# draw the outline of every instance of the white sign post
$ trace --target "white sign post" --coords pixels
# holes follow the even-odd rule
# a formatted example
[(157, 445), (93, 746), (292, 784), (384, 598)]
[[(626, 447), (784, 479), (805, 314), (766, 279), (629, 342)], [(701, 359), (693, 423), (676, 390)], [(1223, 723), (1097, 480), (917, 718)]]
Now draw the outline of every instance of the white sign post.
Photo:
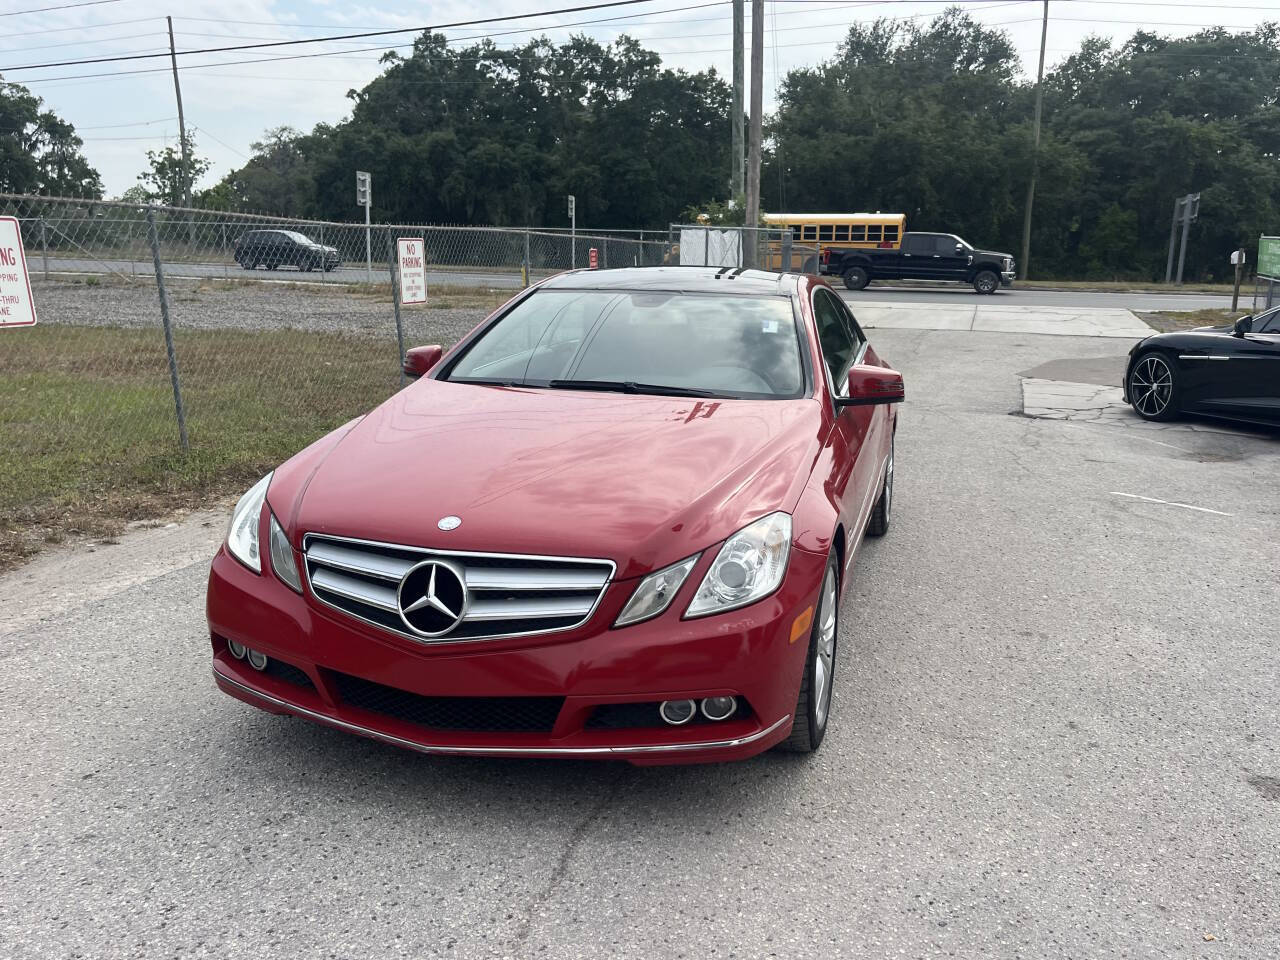
[(405, 304), (421, 304), (427, 302), (427, 288), (426, 283), (424, 241), (420, 238), (398, 238), (397, 245), (400, 292), (400, 303)]
[(36, 315), (18, 219), (12, 217), (0, 217), (0, 328), (30, 326), (36, 324)]

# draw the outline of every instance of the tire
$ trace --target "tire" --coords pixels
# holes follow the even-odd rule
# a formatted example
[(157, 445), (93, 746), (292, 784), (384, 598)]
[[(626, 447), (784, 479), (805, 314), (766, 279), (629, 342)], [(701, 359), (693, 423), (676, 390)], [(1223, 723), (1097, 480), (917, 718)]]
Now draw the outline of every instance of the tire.
[(863, 290), (869, 283), (869, 275), (866, 269), (861, 266), (852, 266), (844, 272), (842, 277), (845, 287), (850, 290)]
[(308, 258), (300, 262), (299, 269), (305, 272), (312, 272), (316, 266), (316, 261), (312, 258)]
[(889, 528), (893, 498), (894, 463), (895, 457), (895, 440), (891, 438), (891, 444), (888, 458), (886, 464), (882, 490), (869, 518), (866, 531), (868, 536), (880, 537), (886, 534)]
[(980, 271), (974, 276), (973, 285), (976, 292), (983, 295), (990, 295), (995, 293), (999, 289), (1000, 283), (1000, 278), (998, 274), (988, 268)]
[(266, 264), (266, 268), (273, 271), (278, 268), (279, 264), (275, 262), (269, 262)]
[(839, 573), (834, 550), (828, 558), (813, 624), (791, 732), (787, 739), (778, 744), (778, 750), (794, 753), (811, 753), (817, 750), (824, 739), (830, 717), (831, 694), (838, 639)]
[(817, 274), (817, 258), (813, 256), (809, 256), (803, 263), (801, 272), (805, 274)]
[(1175, 419), (1180, 414), (1180, 403), (1178, 378), (1171, 359), (1158, 351), (1149, 351), (1138, 358), (1131, 369), (1126, 387), (1131, 406), (1141, 418), (1151, 421), (1163, 422)]

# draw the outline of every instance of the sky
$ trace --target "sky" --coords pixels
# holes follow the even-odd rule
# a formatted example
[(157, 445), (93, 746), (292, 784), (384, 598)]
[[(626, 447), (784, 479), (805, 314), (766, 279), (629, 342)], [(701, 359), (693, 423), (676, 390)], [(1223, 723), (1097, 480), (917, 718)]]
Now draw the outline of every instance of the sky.
[[(0, 77), (26, 85), (81, 135), (88, 160), (100, 171), (108, 197), (132, 187), (146, 164), (146, 152), (177, 143), (179, 124), (168, 58), (29, 69), (22, 66), (131, 54), (168, 52), (165, 15), (173, 16), (176, 48), (184, 50), (456, 22), (584, 5), (593, 0), (489, 0), (484, 4), (454, 0), (382, 0), (378, 4), (311, 0), (0, 0)], [(318, 122), (337, 122), (349, 114), (348, 89), (360, 88), (381, 72), (378, 60), (384, 49), (409, 50), (414, 32), (389, 37), (179, 57), (185, 119), (201, 154), (213, 163), (199, 186), (208, 186), (246, 161), (264, 130), (284, 124), (307, 132)], [(731, 74), (731, 4), (726, 0), (646, 0), (640, 4), (442, 31), (459, 40), (488, 34), (500, 46), (514, 46), (542, 34), (558, 42), (580, 32), (606, 43), (626, 32), (660, 54), (666, 66), (694, 71), (713, 66), (727, 79)], [(1265, 19), (1280, 19), (1278, 0), (1166, 0), (1051, 0), (1045, 70), (1068, 55), (1090, 34), (1113, 38), (1118, 45), (1140, 28), (1182, 37), (1211, 24), (1246, 31)], [(788, 70), (829, 59), (851, 24), (883, 18), (931, 19), (949, 5), (941, 0), (765, 0), (765, 111), (771, 110), (777, 82)], [(962, 0), (973, 18), (1008, 32), (1022, 60), (1024, 75), (1034, 78), (1040, 39), (1042, 0)], [(747, 39), (749, 48), (751, 2), (747, 0)], [(226, 64), (290, 56), (296, 59)]]

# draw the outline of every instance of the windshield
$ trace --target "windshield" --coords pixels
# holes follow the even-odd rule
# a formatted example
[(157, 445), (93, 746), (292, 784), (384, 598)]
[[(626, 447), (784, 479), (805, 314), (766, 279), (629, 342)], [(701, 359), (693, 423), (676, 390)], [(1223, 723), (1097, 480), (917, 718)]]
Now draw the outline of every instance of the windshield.
[(804, 384), (798, 336), (790, 299), (783, 297), (754, 297), (661, 292), (538, 290), (485, 332), (453, 367), (447, 380), (590, 390), (592, 384), (639, 393), (688, 392), (718, 396), (771, 399), (800, 397)]
[(310, 238), (296, 231), (281, 231), (286, 235), (298, 243), (309, 244), (313, 242)]

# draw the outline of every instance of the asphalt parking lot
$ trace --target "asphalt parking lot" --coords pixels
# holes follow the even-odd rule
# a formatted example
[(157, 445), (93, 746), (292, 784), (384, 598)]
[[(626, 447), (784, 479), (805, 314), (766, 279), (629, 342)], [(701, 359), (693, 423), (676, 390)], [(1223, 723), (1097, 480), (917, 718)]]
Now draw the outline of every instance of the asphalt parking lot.
[(908, 377), (898, 442), (895, 514), (889, 536), (864, 548), (844, 610), (832, 729), (813, 758), (768, 754), (740, 765), (645, 769), (580, 763), (429, 758), (254, 710), (214, 690), (203, 618), (204, 543), (217, 540), (217, 525), (179, 530), (143, 563), (124, 546), (101, 546), (91, 557), (103, 590), (61, 581), (49, 590), (22, 569), (0, 581), (10, 623), (0, 619), (0, 737), (6, 772), (0, 783), (0, 955), (7, 957), (1027, 957), (1272, 957), (1280, 951), (1280, 673), (1277, 669), (1280, 434), (1254, 431), (1158, 431), (1023, 417), (1019, 373), (1057, 360), (1122, 357), (1129, 344), (1113, 339), (889, 329), (872, 331), (876, 347)]

